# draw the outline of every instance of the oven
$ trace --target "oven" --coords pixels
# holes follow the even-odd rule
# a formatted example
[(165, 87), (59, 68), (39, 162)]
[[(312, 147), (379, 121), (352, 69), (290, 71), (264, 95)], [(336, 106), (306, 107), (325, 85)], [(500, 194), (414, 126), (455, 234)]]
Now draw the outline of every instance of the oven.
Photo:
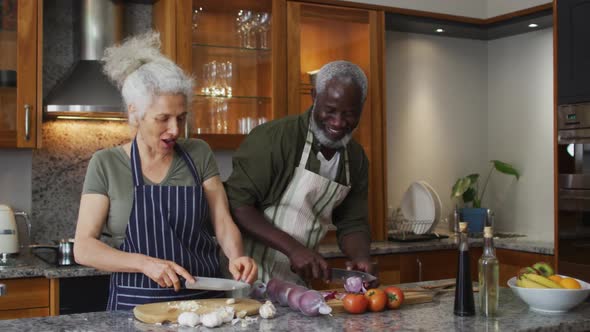
[(559, 273), (590, 281), (590, 102), (582, 104), (562, 105), (558, 107), (558, 231), (557, 241)]

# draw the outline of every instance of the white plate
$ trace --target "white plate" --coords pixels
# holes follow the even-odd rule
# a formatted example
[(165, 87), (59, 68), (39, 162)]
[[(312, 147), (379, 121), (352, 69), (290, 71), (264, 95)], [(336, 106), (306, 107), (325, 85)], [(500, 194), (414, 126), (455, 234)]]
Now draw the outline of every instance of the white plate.
[(416, 234), (425, 234), (431, 227), (435, 217), (435, 206), (434, 201), (428, 189), (423, 185), (418, 182), (413, 182), (409, 187), (402, 199), (401, 206), (401, 210), (404, 217), (410, 224), (413, 232)]
[(435, 215), (433, 223), (430, 229), (431, 232), (435, 229), (441, 218), (442, 204), (440, 197), (433, 187), (425, 181), (420, 181), (420, 183), (428, 189), (433, 200), (435, 205)]
[(222, 291), (235, 290), (251, 286), (247, 283), (233, 280), (229, 279), (217, 278), (199, 277), (195, 276), (196, 282), (194, 283), (185, 282), (185, 287), (188, 289), (213, 290)]

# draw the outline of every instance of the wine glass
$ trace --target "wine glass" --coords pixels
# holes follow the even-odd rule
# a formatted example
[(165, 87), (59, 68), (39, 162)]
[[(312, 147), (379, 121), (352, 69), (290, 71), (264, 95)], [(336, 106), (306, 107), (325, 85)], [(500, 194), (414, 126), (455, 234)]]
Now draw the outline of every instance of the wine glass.
[(268, 31), (270, 30), (271, 18), (271, 14), (267, 12), (263, 12), (258, 14), (259, 18), (259, 25), (258, 30), (259, 34), (260, 46), (261, 49), (267, 49), (269, 48), (268, 41)]
[(237, 18), (237, 28), (240, 38), (240, 47), (251, 48), (249, 37), (250, 30), (252, 22), (254, 16), (254, 12), (250, 10), (239, 10)]

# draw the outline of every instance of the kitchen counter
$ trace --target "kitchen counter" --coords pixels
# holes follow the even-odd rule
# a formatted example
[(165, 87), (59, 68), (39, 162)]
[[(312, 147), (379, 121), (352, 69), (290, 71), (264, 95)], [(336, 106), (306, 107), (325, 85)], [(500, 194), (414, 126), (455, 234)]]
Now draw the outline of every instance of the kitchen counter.
[[(371, 255), (404, 253), (450, 249), (455, 249), (457, 245), (454, 239), (450, 238), (439, 239), (417, 242), (402, 242), (380, 241), (371, 243)], [(502, 238), (494, 239), (494, 244), (496, 248), (506, 249), (548, 255), (554, 255), (554, 244), (550, 242), (537, 241), (531, 240), (526, 237), (515, 237), (513, 238)], [(319, 251), (323, 256), (328, 258), (345, 257), (336, 244), (332, 245), (321, 245)], [(470, 246), (475, 247), (483, 247), (483, 239), (470, 239)]]
[[(89, 267), (77, 265), (65, 267), (56, 267), (48, 264), (35, 256), (32, 256), (24, 260), (27, 265), (19, 267), (9, 268), (0, 268), (0, 279), (32, 277), (44, 276), (48, 278), (59, 278), (78, 277), (102, 275), (107, 275), (109, 272), (100, 271)], [(374, 242), (371, 245), (371, 255), (405, 253), (451, 249), (457, 248), (454, 239), (441, 239), (418, 242), (390, 242), (386, 241)], [(553, 255), (554, 249), (553, 243), (528, 240), (525, 236), (517, 238), (495, 239), (494, 244), (498, 248), (550, 255)], [(324, 257), (328, 258), (345, 257), (337, 245), (326, 245), (319, 246), (319, 251)], [(481, 247), (483, 242), (482, 239), (471, 239), (470, 244), (474, 247)]]
[[(244, 327), (238, 324), (234, 326), (227, 324), (214, 330), (222, 331), (362, 331), (409, 330), (440, 331), (531, 331), (581, 331), (590, 330), (590, 303), (586, 302), (566, 314), (554, 315), (541, 314), (529, 310), (526, 304), (514, 295), (510, 289), (501, 288), (500, 309), (498, 317), (489, 319), (479, 316), (460, 318), (452, 314), (454, 297), (453, 293), (445, 293), (436, 296), (434, 302), (404, 306), (399, 310), (353, 315), (338, 313), (332, 316), (308, 317), (287, 308), (279, 308), (277, 316), (269, 320), (261, 319)], [(136, 321), (131, 312), (101, 312), (49, 317), (0, 321), (0, 331), (24, 331), (28, 330), (59, 331), (77, 330), (81, 331), (196, 331), (203, 327), (194, 328), (182, 327), (175, 324), (151, 325)], [(432, 284), (432, 282), (402, 285), (408, 287), (423, 284)]]

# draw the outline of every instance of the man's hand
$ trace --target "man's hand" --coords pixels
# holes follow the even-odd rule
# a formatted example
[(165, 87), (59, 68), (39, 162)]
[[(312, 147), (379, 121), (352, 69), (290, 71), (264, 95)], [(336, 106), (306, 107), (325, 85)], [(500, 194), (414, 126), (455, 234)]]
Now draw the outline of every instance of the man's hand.
[(351, 261), (346, 262), (346, 266), (347, 270), (356, 270), (368, 273), (378, 278), (367, 285), (365, 285), (365, 288), (374, 288), (378, 287), (380, 283), (378, 277), (378, 273), (376, 264), (372, 263), (369, 258), (358, 258), (360, 259), (355, 259)]
[(327, 263), (322, 256), (307, 247), (299, 246), (298, 248), (290, 252), (289, 257), (288, 255), (291, 265), (291, 269), (305, 280), (309, 280), (313, 278), (317, 279), (328, 280), (330, 275)]

